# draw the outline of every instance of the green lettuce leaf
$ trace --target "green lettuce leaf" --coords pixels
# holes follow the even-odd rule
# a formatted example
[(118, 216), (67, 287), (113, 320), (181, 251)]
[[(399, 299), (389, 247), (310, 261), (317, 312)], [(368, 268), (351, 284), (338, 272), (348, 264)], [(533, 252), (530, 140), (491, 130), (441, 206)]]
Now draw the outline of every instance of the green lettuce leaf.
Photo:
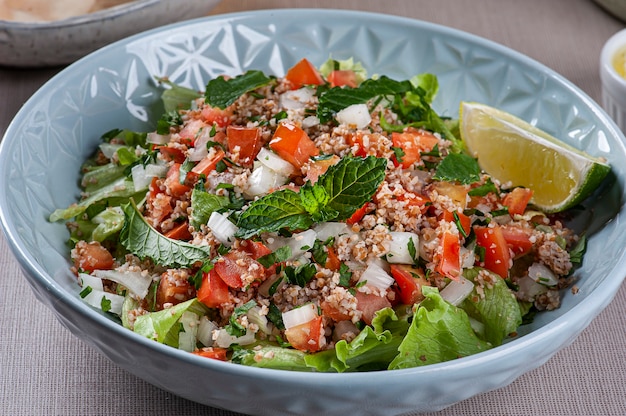
[(201, 316), (208, 312), (208, 308), (201, 303), (195, 298), (189, 300), (173, 306), (167, 309), (138, 316), (135, 321), (134, 326), (134, 332), (156, 341), (173, 347), (178, 348), (178, 344), (180, 328), (179, 321), (184, 312), (191, 312)]
[[(476, 291), (476, 287), (460, 306), (471, 316), (484, 324), (485, 328), (485, 339), (495, 346), (500, 345), (506, 337), (515, 332), (522, 323), (522, 314), (519, 303), (512, 292), (508, 287), (505, 281), (497, 275), (485, 270), (491, 275), (493, 284), (483, 285), (482, 290), (483, 294), (479, 295)], [(471, 281), (475, 282), (479, 272), (485, 269), (477, 268), (463, 270), (464, 277)]]
[(412, 322), (407, 334), (399, 347), (399, 353), (389, 365), (389, 369), (409, 368), (442, 362), (478, 353), (491, 348), (490, 343), (478, 339), (471, 326), (466, 312), (444, 301), (436, 288), (424, 287), (423, 292), (425, 298), (418, 306)]

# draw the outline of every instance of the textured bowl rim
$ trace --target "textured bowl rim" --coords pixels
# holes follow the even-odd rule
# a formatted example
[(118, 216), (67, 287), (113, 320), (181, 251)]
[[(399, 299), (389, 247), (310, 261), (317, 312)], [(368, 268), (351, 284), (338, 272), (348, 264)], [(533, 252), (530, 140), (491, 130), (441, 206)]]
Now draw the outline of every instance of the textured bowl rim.
[(163, 0), (133, 0), (128, 2), (89, 13), (70, 17), (65, 19), (50, 21), (32, 22), (28, 22), (0, 19), (0, 29), (8, 30), (27, 31), (38, 30), (43, 29), (47, 30), (65, 27), (78, 26), (93, 23), (98, 21), (111, 19), (127, 13), (137, 11), (158, 3)]
[[(374, 372), (343, 373), (314, 373), (258, 368), (205, 359), (150, 340), (131, 331), (98, 313), (72, 294), (65, 291), (35, 260), (25, 247), (17, 231), (1, 208), (6, 204), (5, 194), (0, 191), (0, 224), (11, 249), (27, 276), (33, 276), (33, 281), (76, 312), (86, 315), (101, 325), (134, 342), (175, 358), (209, 369), (257, 379), (273, 379), (277, 377), (284, 381), (314, 383), (345, 381), (355, 385), (368, 384), (366, 375)], [(596, 114), (613, 134), (619, 138), (623, 146), (626, 140), (620, 130), (599, 105), (578, 87), (548, 67), (523, 54), (488, 39), (457, 29), (421, 20), (386, 14), (359, 11), (312, 9), (272, 9), (222, 14), (180, 22), (153, 29), (128, 37), (104, 47), (75, 62), (49, 80), (22, 107), (8, 127), (0, 144), (0, 162), (7, 158), (8, 138), (13, 132), (17, 119), (28, 111), (29, 104), (45, 93), (55, 82), (86, 61), (92, 56), (102, 54), (111, 49), (157, 33), (200, 22), (223, 21), (234, 21), (254, 15), (259, 16), (276, 14), (302, 13), (323, 15), (327, 13), (339, 14), (348, 19), (373, 18), (391, 24), (415, 24), (444, 33), (465, 37), (469, 40), (531, 65), (565, 86)], [(617, 260), (611, 272), (611, 278), (607, 278), (588, 294), (584, 304), (578, 303), (569, 311), (546, 324), (542, 327), (498, 347), (473, 355), (446, 362), (420, 367), (375, 372), (381, 379), (388, 376), (414, 377), (419, 376), (465, 373), (498, 360), (502, 361), (557, 333), (564, 333), (570, 330), (572, 321), (585, 322), (583, 328), (587, 326), (595, 316), (611, 302), (626, 275), (626, 254)], [(535, 366), (540, 365), (551, 357), (553, 352)], [(580, 331), (569, 337), (570, 344)], [(523, 373), (535, 367), (528, 367)]]

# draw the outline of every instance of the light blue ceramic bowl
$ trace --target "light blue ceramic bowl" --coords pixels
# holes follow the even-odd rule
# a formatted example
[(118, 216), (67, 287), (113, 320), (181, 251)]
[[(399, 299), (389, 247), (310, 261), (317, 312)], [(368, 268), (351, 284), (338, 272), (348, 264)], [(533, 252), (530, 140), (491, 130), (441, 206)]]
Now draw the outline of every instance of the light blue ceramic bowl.
[[(320, 414), (329, 415), (391, 415), (405, 412), (434, 411), (477, 394), (506, 385), (525, 372), (535, 368), (572, 341), (612, 299), (626, 274), (625, 250), (626, 230), (623, 219), (624, 183), (626, 179), (626, 150), (622, 134), (599, 106), (577, 88), (547, 68), (511, 50), (469, 34), (423, 22), (395, 17), (353, 12), (314, 10), (277, 10), (212, 17), (161, 28), (119, 42), (78, 61), (47, 83), (26, 103), (8, 129), (0, 147), (0, 208), (3, 231), (36, 295), (70, 331), (122, 367), (157, 386), (194, 401), (246, 413), (272, 415)], [(68, 267), (67, 231), (63, 225), (46, 222), (49, 213), (74, 201), (78, 194), (79, 164), (94, 151), (101, 134), (113, 128), (148, 129), (160, 113), (154, 76), (168, 76), (172, 81), (201, 89), (210, 78), (223, 73), (235, 75), (252, 68), (279, 75), (304, 56), (318, 65), (331, 56), (341, 59), (353, 56), (373, 73), (404, 79), (420, 72), (432, 72), (439, 76), (441, 89), (434, 105), (439, 112), (457, 117), (459, 100), (481, 101), (515, 114), (577, 147), (607, 159), (614, 169), (606, 187), (589, 203), (593, 213), (587, 256), (579, 275), (577, 295), (566, 291), (560, 310), (539, 314), (532, 324), (523, 327), (519, 337), (493, 350), (442, 364), (406, 370), (351, 374), (311, 374), (252, 368), (197, 357), (151, 341), (129, 331), (84, 304), (78, 297), (79, 289)]]

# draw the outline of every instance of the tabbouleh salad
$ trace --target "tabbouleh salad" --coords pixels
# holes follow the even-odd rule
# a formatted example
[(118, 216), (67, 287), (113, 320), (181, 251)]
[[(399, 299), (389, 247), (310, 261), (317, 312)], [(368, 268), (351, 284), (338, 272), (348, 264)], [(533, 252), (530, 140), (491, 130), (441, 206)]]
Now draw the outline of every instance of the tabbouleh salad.
[(466, 153), (458, 132), (458, 120), (441, 117), (430, 106), (439, 86), (435, 76), (425, 73), (401, 82), (380, 75), (368, 79), (360, 63), (330, 60), (317, 69), (304, 58), (280, 78), (257, 71), (210, 80), (202, 93), (161, 80), (165, 112), (154, 131), (145, 133), (117, 130), (106, 133), (96, 155), (84, 164), (80, 202), (52, 213), (50, 221), (66, 220), (70, 233), (72, 268), (82, 288), (80, 296), (93, 306), (118, 317), (124, 326), (148, 338), (205, 357), (259, 367), (307, 371), (336, 372), (409, 368), (472, 355), (501, 344), (538, 311), (558, 308), (562, 289), (571, 284), (573, 271), (582, 260), (584, 241), (554, 217), (538, 211), (530, 203), (533, 190), (500, 183), (480, 170), (476, 160)]

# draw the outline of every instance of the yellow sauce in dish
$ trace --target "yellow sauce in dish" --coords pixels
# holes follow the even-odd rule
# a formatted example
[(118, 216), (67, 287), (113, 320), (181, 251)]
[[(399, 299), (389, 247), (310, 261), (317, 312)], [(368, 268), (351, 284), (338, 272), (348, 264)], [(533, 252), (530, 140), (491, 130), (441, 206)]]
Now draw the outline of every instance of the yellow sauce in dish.
[(617, 51), (614, 56), (612, 62), (613, 67), (622, 78), (626, 79), (626, 47), (623, 47)]
[(7, 20), (25, 22), (43, 22), (61, 20), (77, 16), (91, 13), (121, 4), (130, 2), (132, 0), (0, 0), (0, 20)]

